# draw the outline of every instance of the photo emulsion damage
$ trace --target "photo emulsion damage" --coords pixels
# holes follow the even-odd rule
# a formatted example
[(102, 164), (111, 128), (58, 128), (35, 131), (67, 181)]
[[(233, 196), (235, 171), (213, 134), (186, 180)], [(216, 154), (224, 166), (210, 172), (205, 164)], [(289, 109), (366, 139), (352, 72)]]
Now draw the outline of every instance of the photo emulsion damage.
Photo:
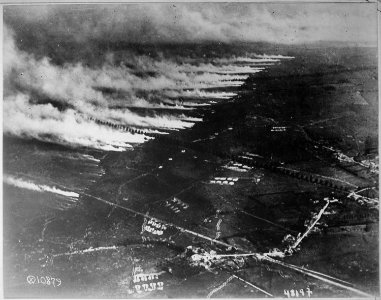
[(377, 2), (337, 3), (156, 3), (3, 5), (3, 234), (4, 296), (10, 298), (310, 298), (334, 297), (349, 298), (379, 296), (379, 250)]

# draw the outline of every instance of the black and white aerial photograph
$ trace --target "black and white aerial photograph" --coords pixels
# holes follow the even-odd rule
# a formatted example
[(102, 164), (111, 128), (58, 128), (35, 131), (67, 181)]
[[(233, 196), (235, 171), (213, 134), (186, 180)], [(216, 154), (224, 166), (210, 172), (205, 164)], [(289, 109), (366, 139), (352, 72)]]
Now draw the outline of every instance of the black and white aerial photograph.
[(3, 121), (3, 297), (8, 298), (107, 298), (375, 298), (380, 296), (379, 273), (379, 187), (377, 1), (342, 2), (229, 2), (23, 3), (3, 5), (2, 47), (3, 89), (2, 113)]

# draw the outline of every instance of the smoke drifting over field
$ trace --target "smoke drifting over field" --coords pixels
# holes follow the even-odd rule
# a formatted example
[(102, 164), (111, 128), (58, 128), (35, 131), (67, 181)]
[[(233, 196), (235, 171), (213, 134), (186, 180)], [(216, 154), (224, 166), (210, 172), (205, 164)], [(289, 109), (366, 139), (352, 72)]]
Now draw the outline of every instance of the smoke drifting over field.
[[(6, 121), (4, 125), (4, 132), (19, 136), (37, 139), (72, 146), (82, 146), (111, 151), (122, 151), (129, 148), (134, 144), (146, 141), (147, 137), (141, 134), (133, 134), (97, 124), (94, 120), (100, 120), (131, 127), (145, 128), (150, 131), (164, 129), (182, 129), (191, 127), (194, 123), (203, 120), (181, 113), (161, 113), (154, 111), (153, 115), (148, 116), (131, 111), (130, 107), (140, 107), (151, 109), (167, 107), (171, 109), (167, 104), (178, 105), (174, 108), (187, 110), (178, 103), (192, 99), (186, 107), (192, 106), (192, 101), (199, 99), (193, 106), (198, 106), (207, 99), (228, 99), (237, 94), (231, 92), (207, 91), (202, 89), (235, 86), (241, 85), (248, 76), (264, 69), (247, 65), (242, 65), (238, 62), (245, 59), (236, 57), (217, 59), (212, 63), (188, 59), (187, 63), (179, 63), (174, 60), (162, 58), (155, 59), (145, 55), (130, 55), (127, 61), (117, 64), (113, 60), (112, 55), (100, 66), (87, 66), (80, 62), (57, 65), (51, 62), (49, 57), (38, 58), (34, 55), (21, 50), (16, 46), (14, 31), (5, 26), (4, 35), (4, 116)], [(269, 62), (268, 58), (254, 59), (252, 63)]]
[[(240, 51), (236, 53), (229, 46), (222, 48), (221, 43), (253, 42), (258, 41), (291, 43), (320, 40), (324, 36), (326, 40), (356, 41), (360, 38), (368, 42), (371, 35), (363, 32), (366, 26), (357, 26), (362, 22), (343, 23), (347, 13), (360, 20), (376, 21), (368, 7), (362, 6), (356, 9), (351, 5), (332, 6), (332, 10), (313, 5), (301, 6), (296, 10), (292, 5), (234, 4), (164, 4), (157, 4), (13, 6), (7, 6), (4, 11), (4, 132), (9, 134), (72, 146), (82, 146), (106, 150), (123, 151), (149, 139), (142, 134), (134, 134), (103, 125), (109, 123), (156, 132), (188, 128), (202, 119), (192, 114), (196, 107), (203, 107), (230, 99), (237, 94), (234, 90), (218, 90), (241, 86), (249, 75), (262, 71), (268, 66), (290, 57), (277, 55)], [(284, 28), (289, 32), (296, 32), (296, 37), (282, 34)], [(181, 46), (176, 48), (167, 43), (174, 43)], [(146, 108), (143, 113), (134, 108)], [(316, 12), (309, 14), (311, 7)]]
[(59, 189), (55, 187), (49, 187), (51, 186), (37, 184), (30, 181), (19, 178), (17, 178), (13, 176), (4, 176), (4, 180), (3, 178), (4, 183), (17, 187), (34, 191), (39, 192), (48, 192), (61, 195), (63, 196), (70, 197), (78, 198), (79, 194), (74, 192), (66, 191)]

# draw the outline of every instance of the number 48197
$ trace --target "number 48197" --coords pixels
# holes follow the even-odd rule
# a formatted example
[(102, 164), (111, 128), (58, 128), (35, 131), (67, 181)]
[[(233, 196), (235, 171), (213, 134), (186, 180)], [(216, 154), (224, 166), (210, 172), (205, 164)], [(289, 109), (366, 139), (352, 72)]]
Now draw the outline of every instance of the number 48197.
[(311, 298), (312, 292), (308, 286), (304, 291), (304, 289), (296, 290), (298, 289), (293, 290), (295, 289), (288, 290), (284, 290), (284, 295), (288, 296), (286, 297), (288, 298), (303, 297), (307, 296), (309, 298), (310, 296)]

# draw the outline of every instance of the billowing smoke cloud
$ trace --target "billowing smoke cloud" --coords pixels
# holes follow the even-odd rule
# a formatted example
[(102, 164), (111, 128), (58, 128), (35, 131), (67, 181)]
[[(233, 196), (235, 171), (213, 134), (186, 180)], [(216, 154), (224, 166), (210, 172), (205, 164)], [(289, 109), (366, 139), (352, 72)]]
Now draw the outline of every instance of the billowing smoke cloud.
[(64, 196), (74, 198), (78, 198), (79, 194), (74, 192), (62, 190), (55, 187), (51, 187), (46, 185), (37, 184), (27, 180), (8, 175), (5, 175), (3, 179), (4, 183), (14, 186), (19, 188), (26, 189), (38, 192), (48, 192), (61, 195)]
[(144, 135), (132, 134), (128, 132), (121, 132), (102, 126), (100, 126), (77, 115), (76, 111), (69, 109), (62, 112), (50, 104), (35, 105), (31, 105), (28, 96), (24, 94), (18, 94), (15, 96), (9, 96), (5, 98), (4, 105), (4, 132), (23, 137), (35, 138), (39, 140), (57, 143), (65, 145), (89, 147), (109, 151), (122, 151), (128, 148), (132, 148), (131, 143), (142, 143), (145, 139)]
[[(48, 40), (50, 36), (59, 36), (85, 44), (93, 41), (112, 42), (125, 41), (135, 43), (175, 42), (197, 42), (208, 41), (231, 42), (242, 41), (251, 42), (264, 41), (268, 42), (292, 44), (319, 41), (345, 41), (356, 42), (371, 41), (375, 43), (377, 39), (377, 3), (278, 3), (274, 4), (264, 3), (147, 3), (131, 4), (83, 5), (58, 5), (15, 7), (5, 7), (5, 21), (12, 23), (18, 23), (24, 26), (32, 26), (33, 30), (41, 30), (35, 32), (35, 38)], [(44, 24), (56, 24), (45, 28)]]
[[(157, 34), (165, 41), (172, 41), (181, 35), (181, 41), (206, 41), (212, 35), (222, 40), (230, 40), (236, 33), (228, 29), (232, 24), (227, 22), (223, 30), (220, 23), (213, 24), (209, 10), (198, 11), (199, 5), (158, 5), (160, 11), (155, 13), (144, 5), (119, 6), (125, 15), (104, 6), (74, 6), (28, 7), (28, 11), (22, 7), (6, 9), (4, 38), (4, 133), (72, 146), (81, 146), (112, 151), (123, 151), (149, 139), (145, 134), (133, 134), (105, 124), (115, 124), (159, 133), (163, 130), (177, 130), (191, 127), (195, 123), (203, 120), (191, 115), (192, 107), (206, 106), (216, 100), (227, 100), (237, 95), (233, 90), (220, 92), (219, 88), (234, 87), (242, 85), (249, 75), (262, 71), (268, 65), (289, 57), (246, 53), (245, 57), (228, 53), (220, 57), (175, 55), (169, 57), (157, 51), (151, 56), (149, 49), (138, 55), (130, 46), (118, 52), (114, 49), (102, 50), (102, 42), (150, 43)], [(65, 61), (68, 53), (75, 58), (77, 52), (69, 47), (73, 41), (84, 48), (87, 55), (99, 55), (100, 60), (91, 63), (82, 56)], [(166, 23), (160, 13), (171, 13), (174, 9), (178, 15), (178, 24)], [(200, 25), (203, 29), (199, 36), (193, 36)], [(48, 50), (60, 48), (62, 43), (63, 52)], [(228, 8), (218, 5), (220, 13)], [(28, 26), (28, 30), (20, 30), (20, 26)], [(41, 51), (36, 51), (35, 45), (41, 46)], [(190, 31), (183, 36), (184, 27)], [(54, 17), (54, 26), (48, 25)], [(91, 48), (94, 40), (97, 47)], [(31, 42), (30, 37), (36, 38)], [(114, 26), (109, 28), (111, 22)]]
[[(143, 79), (128, 72), (127, 68), (122, 67), (113, 69), (110, 65), (98, 70), (87, 68), (79, 64), (60, 67), (51, 64), (48, 58), (37, 60), (31, 55), (17, 49), (10, 30), (5, 27), (4, 45), (4, 132), (37, 139), (75, 146), (83, 146), (106, 150), (120, 151), (131, 147), (131, 143), (142, 143), (148, 138), (143, 135), (133, 134), (100, 126), (84, 116), (102, 120), (111, 120), (120, 124), (150, 128), (162, 128), (173, 129), (186, 128), (192, 125), (184, 115), (174, 116), (162, 115), (149, 117), (136, 114), (127, 109), (112, 109), (108, 106), (117, 103), (112, 99), (107, 97), (100, 91), (94, 88), (98, 86), (125, 90), (130, 93), (127, 103), (132, 103), (137, 106), (148, 107), (152, 105), (146, 101), (135, 96), (133, 92), (140, 89), (147, 90), (165, 88), (172, 85), (169, 79), (163, 77)], [(47, 98), (59, 103), (58, 108), (50, 103), (40, 102), (41, 98)]]
[(205, 91), (202, 89), (235, 86), (240, 86), (250, 74), (261, 71), (263, 67), (255, 67), (255, 63), (277, 61), (272, 58), (248, 58), (250, 66), (237, 65), (242, 59), (238, 57), (215, 59), (212, 63), (192, 62), (180, 63), (163, 58), (154, 59), (145, 55), (139, 56), (133, 55), (126, 63), (115, 64), (111, 55), (108, 61), (98, 67), (91, 67), (78, 63), (67, 63), (60, 66), (53, 64), (48, 57), (37, 58), (33, 55), (21, 50), (16, 46), (13, 31), (5, 26), (4, 33), (4, 127), (5, 133), (73, 146), (82, 146), (105, 150), (120, 151), (130, 148), (135, 144), (148, 140), (147, 136), (118, 131), (114, 128), (99, 125), (93, 120), (100, 120), (126, 126), (144, 128), (151, 130), (188, 128), (202, 119), (190, 117), (182, 113), (143, 115), (129, 110), (134, 107), (153, 108), (163, 108), (167, 104), (178, 104), (167, 108), (186, 110), (176, 99), (227, 99), (233, 97), (235, 93)]

